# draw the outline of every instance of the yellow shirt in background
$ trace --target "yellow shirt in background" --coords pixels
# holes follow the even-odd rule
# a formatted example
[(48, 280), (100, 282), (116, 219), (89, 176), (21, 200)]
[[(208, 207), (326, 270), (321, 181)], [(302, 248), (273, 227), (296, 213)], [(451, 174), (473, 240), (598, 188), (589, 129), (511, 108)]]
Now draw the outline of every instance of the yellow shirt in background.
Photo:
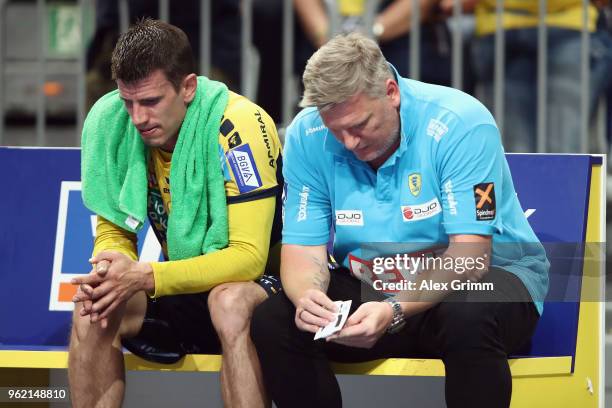
[[(275, 206), (278, 189), (277, 175), (282, 170), (277, 167), (281, 146), (274, 123), (265, 111), (244, 97), (230, 91), (228, 103), (221, 122), (219, 137), (219, 155), (225, 180), (225, 187), (228, 203), (229, 247), (210, 254), (178, 261), (152, 262), (155, 281), (155, 292), (152, 297), (183, 293), (195, 293), (207, 291), (221, 283), (256, 279), (263, 274), (267, 259), (275, 213), (281, 210)], [(148, 217), (167, 259), (166, 235), (167, 217), (172, 208), (170, 171), (171, 153), (155, 148), (150, 148), (148, 163)], [(121, 228), (98, 215), (94, 254), (104, 250), (115, 250), (137, 259), (136, 235)]]
[[(581, 0), (547, 0), (546, 26), (578, 30), (582, 30), (583, 24), (583, 5)], [(536, 27), (539, 22), (539, 0), (504, 0), (503, 29), (516, 29)], [(475, 12), (476, 18), (476, 35), (485, 35), (494, 33), (496, 29), (496, 0), (482, 0), (477, 3)], [(589, 4), (588, 11), (588, 28), (592, 33), (595, 29), (598, 12), (594, 5)]]

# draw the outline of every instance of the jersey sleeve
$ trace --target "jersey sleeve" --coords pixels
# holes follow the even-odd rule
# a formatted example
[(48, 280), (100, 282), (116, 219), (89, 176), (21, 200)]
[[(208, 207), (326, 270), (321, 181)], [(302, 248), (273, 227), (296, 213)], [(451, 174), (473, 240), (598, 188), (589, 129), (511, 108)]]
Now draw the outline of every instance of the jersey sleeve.
[[(325, 185), (324, 177), (319, 172), (324, 169), (317, 168), (317, 159), (312, 156), (320, 156), (323, 152), (315, 153), (307, 156), (301, 137), (303, 136), (299, 123), (294, 123), (287, 130), (284, 154), (284, 160), (283, 175), (285, 180), (282, 242), (286, 244), (307, 245), (322, 245), (328, 243), (331, 224), (331, 206), (329, 192)], [(331, 167), (328, 171), (334, 171)]]
[(496, 198), (501, 197), (503, 188), (502, 179), (503, 164), (505, 159), (498, 128), (493, 125), (489, 124), (479, 124), (464, 134), (455, 138), (442, 138), (436, 161), (440, 182), (443, 212), (443, 225), (447, 234), (467, 234), (490, 235), (502, 232), (502, 222), (500, 214), (497, 210)]
[(155, 284), (155, 293), (151, 296), (156, 297), (176, 294), (205, 292), (222, 283), (253, 280), (261, 276), (264, 271), (269, 250), (270, 236), (275, 210), (275, 197), (267, 198), (228, 205), (229, 236), (229, 244), (226, 248), (207, 254), (183, 260), (150, 263), (153, 269)]
[(220, 152), (220, 158), (225, 179), (226, 194), (229, 204), (274, 196), (279, 188), (277, 180), (280, 170), (279, 161), (281, 146), (274, 122), (266, 112), (258, 106), (242, 96), (232, 94), (221, 122), (219, 138)]
[(96, 232), (93, 254), (96, 255), (100, 252), (105, 251), (117, 251), (129, 256), (133, 261), (138, 259), (136, 246), (137, 240), (136, 234), (123, 229), (104, 218), (98, 215), (97, 217)]

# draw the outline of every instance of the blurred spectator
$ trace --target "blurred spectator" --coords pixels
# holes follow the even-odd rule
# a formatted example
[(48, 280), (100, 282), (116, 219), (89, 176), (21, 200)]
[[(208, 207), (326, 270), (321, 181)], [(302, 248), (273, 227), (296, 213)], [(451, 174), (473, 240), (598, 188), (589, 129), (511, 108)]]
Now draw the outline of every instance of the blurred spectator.
[[(231, 89), (238, 92), (240, 87), (240, 51), (241, 31), (240, 0), (214, 0), (211, 9), (212, 33), (211, 66), (210, 78), (222, 81)], [(110, 57), (119, 35), (119, 21), (118, 0), (99, 0), (95, 2), (96, 12), (96, 26), (92, 40), (87, 50), (86, 63), (87, 108), (89, 109), (97, 99), (117, 86), (111, 79)], [(169, 21), (183, 30), (187, 34), (198, 64), (200, 51), (200, 0), (195, 0), (169, 1)], [(158, 18), (158, 2), (147, 0), (128, 0), (129, 16), (130, 25), (142, 17)]]
[[(580, 152), (580, 94), (582, 85), (581, 78), (581, 31), (583, 23), (583, 0), (548, 0), (546, 21), (548, 50), (547, 59), (547, 152)], [(508, 152), (532, 152), (536, 150), (537, 90), (537, 65), (539, 1), (505, 0), (503, 19), (506, 46), (505, 51), (504, 144)], [(478, 36), (473, 47), (473, 64), (482, 92), (479, 96), (489, 108), (493, 110), (493, 83), (496, 18), (496, 0), (481, 0), (476, 7), (476, 31)], [(611, 79), (610, 70), (612, 63), (612, 43), (609, 32), (595, 29), (598, 11), (595, 5), (588, 5), (588, 28), (590, 32), (590, 61), (589, 104), (592, 115), (596, 102)]]
[(280, 123), (282, 112), (281, 104), (282, 98), (282, 61), (283, 39), (283, 0), (253, 0), (253, 42), (260, 56), (260, 65), (257, 90), (256, 103), (266, 110), (276, 123)]
[[(366, 0), (336, 0), (341, 21), (340, 32), (360, 31), (372, 35), (377, 40), (386, 59), (395, 66), (401, 76), (409, 77), (410, 57), (410, 31), (413, 0), (381, 0), (372, 27), (365, 27), (364, 13), (366, 8)], [(440, 0), (419, 0), (420, 6), (421, 35), (420, 60), (420, 80), (427, 82), (445, 85), (450, 85), (451, 75), (450, 55), (451, 45), (449, 30), (441, 15)], [(298, 68), (301, 73), (307, 60), (313, 52), (330, 38), (330, 20), (323, 0), (294, 0), (295, 8), (305, 34), (309, 41), (302, 48), (302, 58)]]
[[(411, 20), (412, 0), (381, 0), (373, 27), (365, 27), (364, 13), (367, 0), (293, 0), (297, 17), (294, 41), (294, 74), (300, 77), (308, 59), (317, 48), (330, 38), (330, 20), (328, 14), (330, 5), (338, 8), (341, 20), (341, 31), (345, 32), (359, 30), (376, 37), (386, 58), (396, 67), (402, 76), (409, 76), (410, 58), (410, 39), (409, 35)], [(253, 36), (254, 43), (261, 57), (257, 103), (264, 107), (278, 123), (281, 119), (282, 84), (279, 80), (282, 76), (282, 48), (283, 0), (253, 0), (254, 31)], [(420, 0), (421, 7), (420, 16), (421, 20), (420, 79), (426, 82), (448, 85), (451, 83), (451, 45), (450, 34), (445, 20), (452, 12), (452, 0)], [(471, 11), (476, 0), (461, 0), (465, 11)], [(464, 89), (471, 83), (470, 69), (464, 69)], [(301, 81), (296, 82), (301, 86)]]

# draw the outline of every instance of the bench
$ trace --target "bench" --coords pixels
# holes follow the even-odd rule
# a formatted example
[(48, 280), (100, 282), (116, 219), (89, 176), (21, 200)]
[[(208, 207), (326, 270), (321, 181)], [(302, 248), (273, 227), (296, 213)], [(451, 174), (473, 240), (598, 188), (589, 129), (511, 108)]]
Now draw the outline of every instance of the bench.
[[(603, 301), (605, 241), (605, 167), (601, 156), (573, 155), (510, 154), (508, 158), (519, 199), (532, 226), (551, 255), (551, 280), (551, 288), (529, 354), (511, 357), (510, 364), (513, 380), (513, 407), (603, 407), (603, 333), (604, 305)], [(0, 295), (2, 310), (0, 316), (0, 368), (67, 368), (66, 346), (70, 324), (72, 289), (68, 282), (72, 276), (88, 270), (87, 258), (91, 250), (94, 224), (90, 212), (83, 206), (80, 196), (80, 149), (0, 148), (0, 174), (6, 174), (4, 200), (0, 201), (1, 224), (0, 229)], [(444, 377), (444, 366), (440, 360), (390, 358), (362, 363), (333, 365), (337, 374)], [(222, 357), (216, 355), (189, 355), (174, 365), (162, 365), (148, 362), (126, 353), (126, 367), (131, 370), (219, 371)], [(159, 258), (159, 245), (151, 231), (144, 227), (139, 236), (140, 259), (154, 260)]]

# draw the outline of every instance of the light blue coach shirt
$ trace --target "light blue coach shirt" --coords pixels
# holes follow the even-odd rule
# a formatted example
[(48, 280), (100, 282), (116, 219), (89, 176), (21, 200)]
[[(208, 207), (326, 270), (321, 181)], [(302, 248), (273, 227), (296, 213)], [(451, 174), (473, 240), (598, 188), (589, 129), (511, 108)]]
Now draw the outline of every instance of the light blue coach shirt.
[(543, 248), (529, 225), (518, 200), (501, 143), (499, 131), (491, 114), (479, 101), (461, 91), (402, 78), (397, 76), (400, 90), (401, 143), (399, 147), (377, 171), (358, 159), (338, 141), (325, 126), (316, 108), (301, 110), (287, 130), (284, 154), (284, 177), (286, 184), (283, 236), (283, 244), (323, 245), (328, 242), (332, 227), (335, 231), (333, 250), (336, 259), (351, 270), (351, 259), (362, 257), (360, 246), (371, 242), (447, 244), (450, 234), (470, 234), (491, 235), (493, 243), (491, 265), (502, 268), (518, 276), (528, 289), (540, 313), (547, 290), (549, 264)]

